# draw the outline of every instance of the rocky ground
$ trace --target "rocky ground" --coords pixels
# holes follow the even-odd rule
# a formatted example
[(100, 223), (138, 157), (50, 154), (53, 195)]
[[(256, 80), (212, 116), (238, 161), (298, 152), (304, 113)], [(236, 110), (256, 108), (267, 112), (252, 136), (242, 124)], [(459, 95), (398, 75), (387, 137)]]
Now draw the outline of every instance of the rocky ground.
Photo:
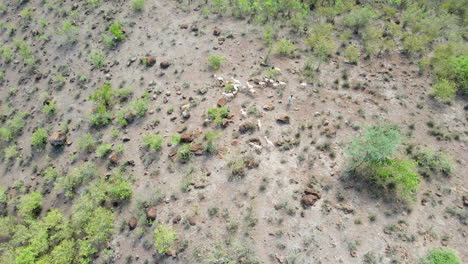
[[(42, 217), (51, 208), (58, 208), (66, 217), (71, 215), (71, 206), (89, 187), (85, 185), (77, 187), (71, 199), (42, 176), (49, 165), (67, 172), (87, 162), (95, 164), (102, 176), (123, 165), (132, 184), (132, 198), (116, 205), (108, 205), (115, 213), (115, 232), (92, 262), (125, 263), (210, 263), (224, 255), (237, 257), (236, 263), (249, 263), (250, 258), (263, 263), (363, 263), (416, 263), (429, 249), (447, 246), (456, 250), (462, 260), (468, 260), (466, 239), (467, 187), (466, 102), (460, 98), (447, 105), (430, 98), (431, 73), (420, 73), (417, 65), (397, 51), (367, 60), (362, 58), (354, 65), (337, 56), (322, 65), (312, 81), (302, 76), (305, 57), (287, 58), (269, 53), (263, 39), (263, 27), (230, 17), (204, 16), (194, 3), (166, 1), (147, 1), (144, 12), (134, 12), (127, 1), (105, 1), (95, 8), (88, 8), (84, 1), (52, 2), (50, 9), (40, 1), (32, 1), (18, 8), (14, 2), (4, 1), (9, 10), (0, 19), (17, 27), (13, 35), (3, 29), (0, 45), (13, 46), (15, 39), (27, 43), (33, 56), (42, 60), (31, 69), (16, 51), (11, 62), (1, 61), (0, 68), (5, 74), (0, 86), (3, 125), (17, 113), (29, 111), (23, 131), (14, 139), (20, 158), (9, 160), (2, 154), (0, 183), (11, 201), (21, 196), (20, 186), (43, 194)], [(415, 202), (404, 203), (382, 197), (364, 183), (347, 180), (345, 146), (364, 126), (381, 122), (398, 124), (405, 134), (404, 146), (430, 147), (444, 152), (453, 158), (456, 170), (451, 177), (435, 177), (423, 180)], [(93, 127), (87, 119), (94, 106), (88, 97), (107, 80), (114, 89), (133, 87), (133, 94), (127, 100), (116, 102), (111, 109), (113, 116), (139, 98), (147, 98), (147, 111), (141, 118), (131, 112), (124, 118), (130, 122), (124, 128), (114, 122), (104, 127)], [(153, 247), (153, 221), (165, 224), (178, 233), (177, 244), (163, 257)], [(79, 139), (89, 132), (98, 144), (124, 145), (124, 151), (102, 157), (80, 150)], [(114, 20), (123, 22), (124, 40), (112, 48), (105, 47), (102, 38)], [(147, 133), (163, 135), (164, 141), (161, 151), (151, 151), (143, 146), (142, 137)], [(31, 147), (31, 136), (39, 128), (44, 128), (50, 137), (44, 151)], [(172, 135), (180, 135), (182, 143), (190, 143), (191, 158), (182, 163), (177, 153), (179, 145), (170, 143)], [(211, 107), (226, 105), (230, 113), (216, 125), (207, 113)], [(213, 141), (217, 152), (211, 155), (206, 153), (206, 132), (217, 131), (218, 137)], [(226, 57), (219, 70), (210, 69), (206, 59), (214, 53)], [(89, 55), (92, 50), (101, 50), (104, 55), (103, 67), (94, 67)], [(435, 128), (445, 135), (459, 135), (456, 140), (440, 140), (428, 133)], [(74, 33), (58, 34), (67, 19), (78, 25)], [(47, 115), (41, 109), (50, 102), (56, 103), (54, 115)], [(29, 20), (18, 14), (29, 6), (33, 17)], [(298, 36), (293, 38), (300, 50), (307, 49)], [(271, 67), (276, 68), (274, 76), (264, 77)], [(278, 35), (287, 35), (287, 29), (278, 29)], [(139, 61), (145, 56), (150, 63), (146, 66)], [(226, 86), (235, 86), (235, 92), (225, 90)], [(287, 102), (290, 95), (295, 97), (291, 104)], [(69, 133), (62, 131), (65, 122)], [(9, 144), (2, 142), (1, 148), (5, 149)]]

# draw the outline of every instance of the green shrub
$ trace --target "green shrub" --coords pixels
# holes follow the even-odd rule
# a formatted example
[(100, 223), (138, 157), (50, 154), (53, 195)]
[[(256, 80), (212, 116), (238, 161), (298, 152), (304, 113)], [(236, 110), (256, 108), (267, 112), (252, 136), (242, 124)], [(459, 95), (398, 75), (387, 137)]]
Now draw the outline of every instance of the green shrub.
[(219, 55), (212, 55), (208, 57), (208, 61), (209, 65), (212, 69), (217, 70), (221, 67), (221, 64), (227, 59), (223, 56)]
[(408, 34), (404, 37), (403, 42), (403, 52), (404, 52), (409, 55), (413, 55), (413, 56), (424, 52), (429, 44), (429, 40), (426, 35), (420, 34)]
[(88, 152), (92, 152), (95, 149), (96, 143), (93, 137), (90, 133), (87, 133), (83, 135), (78, 139), (78, 148), (82, 151)]
[(47, 142), (48, 136), (48, 135), (45, 129), (41, 128), (38, 128), (32, 135), (31, 141), (31, 145), (34, 147), (39, 148), (41, 149), (45, 147)]
[(310, 28), (311, 34), (307, 37), (306, 42), (312, 50), (314, 55), (318, 57), (322, 60), (325, 60), (329, 56), (336, 52), (337, 47), (333, 39), (332, 33), (333, 31), (333, 24), (316, 24)]
[(112, 88), (110, 82), (106, 82), (96, 90), (95, 89), (94, 93), (89, 96), (89, 100), (94, 102), (96, 107), (104, 106), (106, 110), (107, 109), (111, 106), (113, 97), (114, 97), (115, 93), (115, 92)]
[(125, 38), (124, 33), (122, 29), (123, 25), (122, 23), (114, 22), (109, 28), (110, 33), (112, 34), (115, 40), (120, 41), (124, 40)]
[(462, 263), (459, 258), (453, 250), (448, 248), (444, 248), (440, 249), (434, 249), (430, 251), (429, 252), (425, 258), (421, 261), (421, 264), (460, 264)]
[(164, 254), (168, 252), (174, 244), (174, 243), (177, 239), (177, 232), (173, 231), (163, 224), (158, 224), (154, 230), (153, 232), (154, 236), (154, 241), (155, 247), (158, 253), (160, 254)]
[(453, 59), (454, 71), (455, 78), (454, 78), (459, 88), (464, 94), (468, 94), (468, 56), (460, 56)]
[(375, 125), (364, 129), (363, 134), (352, 140), (348, 145), (345, 150), (350, 157), (349, 168), (354, 169), (362, 165), (366, 166), (370, 163), (381, 163), (386, 161), (396, 150), (401, 140), (400, 132), (398, 127), (390, 124), (383, 124), (379, 125)]
[(19, 215), (27, 218), (36, 216), (40, 213), (42, 205), (42, 195), (36, 192), (32, 192), (24, 195), (20, 198), (18, 208), (18, 213)]
[(57, 178), (59, 173), (57, 168), (52, 167), (48, 167), (43, 173), (43, 177), (48, 181), (53, 181)]
[(222, 120), (223, 118), (227, 118), (229, 114), (229, 110), (227, 106), (223, 106), (219, 107), (213, 107), (208, 110), (208, 115), (211, 119), (215, 120), (214, 121), (217, 125), (221, 125), (222, 124)]
[(143, 145), (147, 148), (153, 151), (160, 151), (162, 147), (163, 139), (164, 138), (160, 135), (151, 134), (147, 134), (142, 137), (142, 139)]
[(368, 176), (371, 181), (384, 189), (395, 192), (400, 195), (405, 199), (414, 198), (419, 186), (420, 181), (420, 177), (414, 170), (415, 162), (411, 160), (401, 159), (387, 159), (383, 164), (379, 164), (373, 165), (374, 173), (370, 172)]
[(184, 162), (190, 160), (190, 159), (192, 156), (193, 155), (191, 151), (191, 144), (184, 144), (179, 147), (177, 152), (177, 156), (180, 160)]
[(78, 37), (78, 27), (73, 24), (72, 22), (68, 21), (66, 21), (57, 32), (58, 35), (64, 35), (66, 38), (67, 42), (72, 43), (76, 42)]
[(344, 55), (348, 61), (348, 62), (352, 63), (356, 63), (359, 58), (361, 54), (357, 47), (354, 45), (349, 45), (344, 52)]
[(104, 55), (101, 51), (97, 50), (92, 50), (90, 54), (90, 60), (91, 60), (93, 65), (97, 68), (101, 68), (104, 64)]
[(96, 156), (99, 158), (101, 158), (105, 156), (111, 152), (112, 150), (112, 144), (100, 144), (96, 149)]
[(367, 5), (366, 6), (353, 8), (349, 14), (344, 17), (344, 21), (345, 25), (351, 28), (355, 31), (357, 32), (359, 29), (363, 28), (367, 25), (374, 19), (379, 15), (373, 10), (371, 6)]
[(7, 160), (11, 160), (17, 158), (19, 155), (20, 154), (18, 150), (16, 145), (14, 144), (12, 144), (4, 149), (5, 157)]
[(9, 142), (13, 137), (12, 133), (8, 128), (4, 127), (0, 127), (0, 136), (1, 140), (6, 141), (4, 142)]
[(283, 40), (278, 40), (274, 45), (274, 49), (275, 53), (281, 56), (294, 57), (297, 48), (295, 46), (292, 42), (288, 40), (282, 39)]
[(449, 176), (455, 171), (454, 165), (452, 160), (449, 156), (444, 153), (440, 151), (435, 151), (431, 149), (427, 148), (423, 148), (416, 153), (414, 157), (420, 167), (421, 167), (423, 175), (429, 176), (429, 172), (438, 172), (442, 173), (447, 176)]
[[(25, 119), (28, 115), (29, 117), (29, 113), (25, 112), (22, 112), (18, 113), (11, 119), (6, 122), (6, 127), (10, 132), (12, 137), (14, 137), (21, 132), (25, 125), (26, 124)], [(7, 135), (8, 137), (8, 132)]]
[(56, 108), (56, 102), (50, 102), (46, 104), (45, 104), (42, 109), (42, 112), (48, 116), (52, 116), (55, 112)]
[(4, 46), (0, 47), (0, 55), (6, 63), (8, 63), (12, 61), (13, 57), (13, 53), (11, 48), (7, 46)]
[(173, 145), (177, 145), (180, 144), (181, 138), (181, 136), (177, 134), (175, 134), (171, 136), (171, 141), (169, 142)]
[(436, 98), (443, 102), (449, 102), (455, 97), (456, 93), (456, 85), (454, 82), (443, 79), (441, 79), (436, 82), (433, 86), (433, 93)]
[(82, 183), (87, 182), (97, 177), (98, 173), (97, 169), (92, 163), (86, 163), (81, 166), (73, 169), (67, 176), (58, 177), (55, 183), (55, 188), (59, 189), (65, 192), (66, 197), (72, 197), (77, 186)]
[(132, 0), (131, 2), (131, 6), (133, 10), (138, 11), (143, 11), (145, 3), (145, 0)]

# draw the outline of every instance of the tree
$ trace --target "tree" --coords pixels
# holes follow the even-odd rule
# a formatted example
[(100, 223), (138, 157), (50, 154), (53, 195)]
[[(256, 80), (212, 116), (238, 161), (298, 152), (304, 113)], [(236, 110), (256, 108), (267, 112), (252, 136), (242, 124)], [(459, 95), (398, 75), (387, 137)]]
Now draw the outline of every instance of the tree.
[(345, 150), (351, 159), (349, 165), (350, 169), (355, 169), (365, 163), (382, 163), (394, 153), (398, 146), (401, 140), (399, 129), (397, 126), (389, 124), (382, 124), (369, 127), (365, 129), (363, 134), (351, 141)]

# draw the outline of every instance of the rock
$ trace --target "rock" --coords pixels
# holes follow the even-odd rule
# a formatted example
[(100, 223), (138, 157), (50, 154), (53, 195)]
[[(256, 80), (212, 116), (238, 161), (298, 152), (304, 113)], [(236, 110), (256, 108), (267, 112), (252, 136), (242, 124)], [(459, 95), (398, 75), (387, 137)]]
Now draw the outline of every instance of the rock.
[(221, 30), (219, 28), (215, 27), (213, 30), (213, 35), (215, 36), (219, 36), (221, 34)]
[(112, 152), (109, 156), (109, 160), (113, 163), (115, 164), (118, 163), (119, 159), (119, 155), (118, 153), (114, 151), (115, 152)]
[(188, 29), (189, 25), (187, 24), (181, 24), (178, 26), (182, 29)]
[(42, 78), (42, 74), (40, 73), (38, 73), (34, 75), (33, 78), (37, 81), (38, 81)]
[(191, 115), (189, 111), (188, 110), (184, 110), (181, 115), (182, 115), (182, 118), (186, 119), (190, 118)]
[(52, 133), (48, 140), (51, 145), (55, 147), (59, 147), (63, 146), (66, 142), (66, 137), (62, 132), (58, 131)]
[(468, 195), (464, 195), (466, 196), (463, 196), (463, 204), (465, 207), (468, 206)]
[(203, 155), (203, 147), (202, 145), (198, 143), (195, 143), (191, 145), (191, 150), (194, 154), (198, 156)]
[(186, 133), (180, 136), (182, 137), (180, 139), (181, 143), (190, 143), (192, 142), (194, 138), (193, 133)]
[(142, 58), (141, 61), (143, 64), (149, 67), (153, 66), (156, 62), (156, 58), (153, 56), (146, 56)]
[(241, 124), (239, 127), (239, 132), (242, 133), (246, 133), (246, 132), (255, 130), (256, 126), (256, 124), (252, 122), (246, 121), (242, 123)]
[(157, 210), (155, 206), (152, 206), (147, 209), (146, 214), (147, 219), (152, 220), (150, 221), (154, 221), (156, 218), (157, 214)]
[(177, 216), (173, 218), (172, 222), (174, 223), (172, 224), (177, 224), (181, 221), (182, 217), (179, 215), (177, 215)]
[(263, 107), (264, 110), (267, 111), (271, 111), (275, 109), (274, 105), (270, 102), (270, 103), (265, 104)]
[(301, 203), (304, 208), (307, 208), (314, 205), (321, 197), (319, 193), (318, 192), (310, 188), (305, 190), (303, 195), (301, 199)]
[(198, 25), (194, 24), (192, 24), (190, 28), (191, 31), (194, 32), (198, 32), (199, 28), (198, 29)]
[(227, 99), (223, 97), (224, 98), (219, 99), (217, 102), (217, 106), (220, 107), (221, 107), (227, 104)]
[(132, 217), (128, 222), (128, 226), (130, 230), (132, 230), (136, 228), (137, 226), (137, 224), (138, 222), (136, 217)]
[(276, 118), (277, 122), (285, 124), (289, 124), (290, 120), (290, 118), (287, 114), (283, 114), (281, 115)]
[(162, 61), (160, 64), (160, 68), (162, 69), (166, 69), (171, 65), (169, 61)]

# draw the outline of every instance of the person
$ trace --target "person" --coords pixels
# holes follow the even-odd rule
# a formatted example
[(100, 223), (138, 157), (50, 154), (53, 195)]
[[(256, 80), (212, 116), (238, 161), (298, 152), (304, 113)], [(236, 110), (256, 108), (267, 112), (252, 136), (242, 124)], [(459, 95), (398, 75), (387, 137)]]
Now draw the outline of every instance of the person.
[(295, 99), (293, 96), (294, 95), (290, 95), (288, 99), (288, 105), (291, 105), (292, 103)]

